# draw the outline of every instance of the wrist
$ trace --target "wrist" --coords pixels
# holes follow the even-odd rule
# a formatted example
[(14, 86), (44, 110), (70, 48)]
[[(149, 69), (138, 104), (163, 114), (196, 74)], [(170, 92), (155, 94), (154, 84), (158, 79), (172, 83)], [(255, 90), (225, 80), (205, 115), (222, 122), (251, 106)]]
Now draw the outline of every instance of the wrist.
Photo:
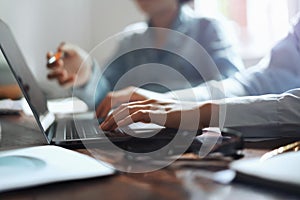
[(219, 127), (219, 105), (218, 105), (214, 103), (206, 103), (199, 106), (200, 118), (200, 124), (199, 126), (203, 128), (210, 127)]

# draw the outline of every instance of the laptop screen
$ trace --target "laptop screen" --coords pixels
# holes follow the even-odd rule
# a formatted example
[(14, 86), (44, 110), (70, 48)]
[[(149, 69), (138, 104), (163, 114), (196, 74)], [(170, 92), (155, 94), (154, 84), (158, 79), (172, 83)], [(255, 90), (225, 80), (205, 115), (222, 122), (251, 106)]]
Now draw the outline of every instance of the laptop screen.
[(15, 41), (13, 36), (9, 28), (4, 22), (0, 20), (0, 65), (6, 66), (10, 68), (19, 85), (21, 90), (31, 109), (40, 127), (45, 134), (46, 131), (54, 121), (54, 117), (50, 116), (47, 107), (47, 102), (45, 96), (39, 87), (34, 77), (26, 63), (24, 58), (18, 46)]

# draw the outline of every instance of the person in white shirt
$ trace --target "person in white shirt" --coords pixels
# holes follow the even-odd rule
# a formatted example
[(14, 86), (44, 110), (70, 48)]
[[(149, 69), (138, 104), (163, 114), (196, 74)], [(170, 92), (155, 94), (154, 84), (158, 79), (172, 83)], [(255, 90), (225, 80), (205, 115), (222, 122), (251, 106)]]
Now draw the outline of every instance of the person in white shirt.
[(298, 131), (300, 127), (300, 88), (285, 92), (281, 94), (228, 98), (224, 100), (209, 101), (200, 103), (192, 102), (186, 102), (173, 100), (149, 100), (139, 101), (123, 104), (111, 113), (99, 127), (103, 130), (113, 130), (118, 127), (128, 125), (134, 122), (154, 123), (160, 125), (171, 128), (179, 128), (189, 130), (195, 130), (207, 127), (218, 127), (222, 128), (226, 127), (241, 131), (245, 137), (282, 137), (299, 136)]
[[(111, 107), (122, 103), (128, 99), (135, 102), (123, 104), (107, 117), (100, 127), (105, 130), (110, 130), (133, 122), (151, 122), (173, 128), (177, 128), (183, 124), (188, 129), (198, 129), (209, 126), (216, 126), (229, 127), (241, 130), (246, 137), (269, 136), (295, 136), (300, 124), (300, 22), (298, 17), (296, 22), (287, 37), (282, 40), (272, 49), (271, 54), (258, 65), (243, 72), (237, 73), (234, 77), (218, 82), (214, 81), (191, 89), (175, 91), (171, 93), (159, 94), (132, 87), (114, 93), (110, 93), (100, 105), (97, 110), (97, 115), (102, 117), (106, 116)], [(232, 97), (221, 100), (214, 100), (210, 98), (209, 91), (216, 91), (223, 87), (224, 97)], [(185, 102), (181, 100), (192, 100), (194, 93), (198, 102)], [(196, 114), (200, 114), (200, 120), (196, 122), (192, 120)], [(178, 96), (181, 101), (162, 99), (170, 99)], [(185, 116), (186, 122), (182, 122), (181, 116)], [(253, 95), (244, 97), (236, 97), (234, 96)], [(226, 111), (220, 109), (223, 105)], [(224, 119), (220, 125), (220, 118)]]

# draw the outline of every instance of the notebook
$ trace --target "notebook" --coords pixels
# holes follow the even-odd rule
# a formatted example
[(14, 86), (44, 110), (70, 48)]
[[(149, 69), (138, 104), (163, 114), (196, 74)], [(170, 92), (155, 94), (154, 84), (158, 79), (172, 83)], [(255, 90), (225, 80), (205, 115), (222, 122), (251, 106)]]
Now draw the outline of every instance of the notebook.
[(114, 174), (115, 172), (114, 168), (108, 164), (94, 159), (88, 156), (56, 146), (46, 145), (48, 146), (40, 146), (7, 151), (0, 152), (0, 192), (16, 189), (24, 188), (57, 182), (106, 176)]

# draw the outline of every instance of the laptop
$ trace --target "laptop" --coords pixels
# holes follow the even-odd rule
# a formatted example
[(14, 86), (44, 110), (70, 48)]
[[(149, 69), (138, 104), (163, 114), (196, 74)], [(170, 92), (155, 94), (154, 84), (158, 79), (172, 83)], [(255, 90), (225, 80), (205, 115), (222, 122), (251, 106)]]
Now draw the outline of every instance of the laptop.
[(34, 77), (26, 63), (24, 58), (17, 44), (9, 27), (0, 19), (0, 65), (7, 65), (18, 83), (21, 90), (29, 106), (40, 129), (44, 135), (48, 143), (72, 148), (80, 146), (84, 143), (93, 143), (97, 144), (110, 141), (114, 142), (125, 141), (131, 138), (131, 135), (125, 133), (120, 129), (113, 131), (106, 132), (99, 129), (99, 123), (97, 119), (62, 119), (56, 120), (54, 114), (49, 112), (47, 106), (47, 99), (39, 87)]

